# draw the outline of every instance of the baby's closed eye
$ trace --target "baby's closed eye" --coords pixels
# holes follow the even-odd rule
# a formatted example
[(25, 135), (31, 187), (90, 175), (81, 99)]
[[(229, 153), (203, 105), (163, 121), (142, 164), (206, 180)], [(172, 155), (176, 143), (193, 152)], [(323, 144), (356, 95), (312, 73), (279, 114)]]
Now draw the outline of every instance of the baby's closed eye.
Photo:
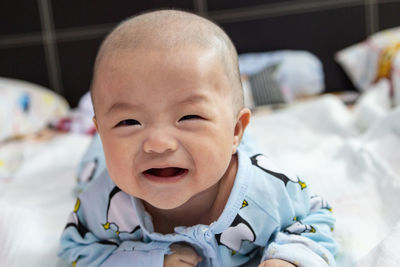
[(202, 117), (198, 115), (190, 114), (192, 115), (186, 115), (179, 119), (179, 121), (189, 120), (202, 119)]
[(114, 126), (116, 127), (131, 126), (137, 125), (141, 125), (142, 124), (138, 121), (134, 119), (125, 119), (127, 120), (123, 120), (116, 124), (118, 125)]

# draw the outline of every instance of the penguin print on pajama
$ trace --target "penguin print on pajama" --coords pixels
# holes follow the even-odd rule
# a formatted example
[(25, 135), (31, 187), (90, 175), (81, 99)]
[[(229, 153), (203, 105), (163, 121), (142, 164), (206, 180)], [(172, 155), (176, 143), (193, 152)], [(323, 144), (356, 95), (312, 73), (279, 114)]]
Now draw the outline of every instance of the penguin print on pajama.
[(77, 213), (79, 209), (81, 204), (81, 201), (78, 197), (77, 199), (74, 208), (73, 212), (70, 214), (68, 219), (67, 224), (65, 228), (71, 227), (75, 227), (81, 236), (82, 237), (84, 238), (85, 234), (89, 231), (84, 227), (82, 223), (80, 223)]
[[(76, 229), (82, 238), (85, 238), (85, 235), (90, 232), (89, 231), (79, 220), (78, 215), (77, 213), (80, 208), (81, 204), (81, 201), (78, 197), (73, 211), (70, 215), (67, 222), (65, 229), (72, 227), (76, 228)], [(118, 246), (117, 244), (110, 241), (105, 240), (100, 243)], [(76, 266), (77, 263), (79, 259), (80, 258), (76, 259), (72, 262), (72, 266)]]
[(312, 211), (322, 209), (326, 209), (332, 212), (332, 209), (328, 202), (322, 197), (318, 195), (312, 195), (310, 199), (310, 211)]
[[(217, 234), (216, 237), (218, 244), (223, 245), (235, 252), (239, 250), (243, 241), (254, 242), (256, 238), (255, 233), (250, 224), (245, 220), (238, 214), (235, 218), (230, 227), (226, 230), (220, 234)], [(248, 206), (247, 200), (244, 200), (241, 208)]]
[(269, 174), (279, 179), (287, 186), (288, 182), (298, 183), (303, 191), (307, 186), (306, 183), (302, 181), (297, 177), (292, 176), (283, 174), (281, 170), (275, 165), (270, 161), (262, 154), (256, 154), (250, 158), (253, 165), (256, 166), (264, 171)]
[(104, 230), (112, 230), (118, 235), (121, 233), (133, 233), (140, 228), (138, 220), (135, 212), (129, 195), (122, 191), (118, 187), (114, 187), (109, 196), (109, 201), (107, 211), (107, 221), (103, 225)]
[(98, 164), (98, 160), (96, 157), (94, 160), (90, 161), (84, 165), (78, 175), (78, 183), (87, 183), (91, 181), (92, 180), (97, 169)]
[(296, 221), (296, 222), (289, 226), (285, 228), (284, 232), (290, 234), (294, 234), (299, 235), (305, 233), (315, 233), (316, 231), (316, 229), (311, 225), (303, 224), (302, 222), (298, 221)]

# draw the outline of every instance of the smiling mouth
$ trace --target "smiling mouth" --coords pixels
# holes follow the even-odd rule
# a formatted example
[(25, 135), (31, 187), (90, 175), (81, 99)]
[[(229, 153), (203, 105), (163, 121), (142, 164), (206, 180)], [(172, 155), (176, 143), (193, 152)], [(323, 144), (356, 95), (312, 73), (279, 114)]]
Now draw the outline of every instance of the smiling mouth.
[(181, 176), (185, 174), (188, 170), (183, 168), (173, 167), (169, 167), (167, 168), (152, 168), (145, 171), (143, 173), (146, 177), (166, 179), (167, 178), (176, 178)]

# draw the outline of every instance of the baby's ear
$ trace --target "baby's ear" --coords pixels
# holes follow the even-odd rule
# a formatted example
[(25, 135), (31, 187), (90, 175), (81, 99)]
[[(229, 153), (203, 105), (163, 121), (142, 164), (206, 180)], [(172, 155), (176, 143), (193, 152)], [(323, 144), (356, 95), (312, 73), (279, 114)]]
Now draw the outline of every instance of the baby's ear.
[(239, 146), (245, 130), (250, 121), (251, 113), (249, 109), (248, 108), (244, 108), (239, 111), (239, 112), (237, 116), (236, 123), (234, 131), (233, 147), (232, 154), (235, 154), (238, 146)]
[(98, 126), (97, 121), (95, 116), (93, 116), (92, 120), (95, 126), (97, 133), (98, 131)]

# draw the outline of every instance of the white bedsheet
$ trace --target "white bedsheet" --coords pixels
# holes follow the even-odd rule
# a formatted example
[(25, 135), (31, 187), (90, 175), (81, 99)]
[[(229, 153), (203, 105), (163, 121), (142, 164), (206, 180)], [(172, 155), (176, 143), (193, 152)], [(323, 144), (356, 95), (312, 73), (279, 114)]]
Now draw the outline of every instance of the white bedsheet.
[[(313, 191), (325, 196), (332, 206), (337, 219), (335, 234), (343, 250), (338, 257), (338, 266), (354, 266), (358, 261), (361, 266), (398, 266), (400, 246), (397, 241), (400, 236), (400, 210), (398, 206), (400, 200), (400, 108), (389, 110), (388, 103), (385, 99), (386, 90), (371, 90), (351, 112), (335, 96), (326, 96), (295, 105), (287, 109), (271, 114), (255, 113), (248, 130), (266, 153), (282, 164), (308, 179)], [(56, 255), (59, 237), (64, 227), (66, 219), (74, 204), (73, 188), (75, 184), (75, 172), (77, 165), (89, 142), (89, 136), (66, 134), (47, 142), (34, 144), (25, 142), (12, 144), (21, 149), (23, 161), (13, 177), (0, 180), (0, 266), (53, 266), (61, 264)]]
[[(7, 145), (8, 149), (22, 152), (19, 157), (23, 159), (13, 177), (0, 179), (0, 266), (55, 266), (58, 261), (56, 254), (58, 247), (59, 238), (64, 227), (68, 216), (74, 204), (75, 200), (72, 189), (75, 184), (75, 169), (90, 140), (89, 136), (65, 134), (46, 142), (39, 143), (19, 142)], [(5, 147), (0, 145), (0, 149)]]
[[(386, 251), (385, 257), (396, 258), (398, 264), (400, 257), (393, 252), (400, 251), (400, 245), (390, 240), (386, 242), (382, 241), (393, 232), (400, 236), (399, 227), (395, 228), (396, 223), (400, 221), (400, 210), (398, 206), (400, 198), (400, 108), (389, 112), (385, 101), (372, 102), (387, 91), (377, 90), (364, 97), (352, 113), (335, 96), (326, 96), (316, 100), (303, 103), (277, 113), (265, 115), (255, 115), (248, 131), (260, 145), (262, 150), (283, 165), (308, 179), (313, 191), (326, 197), (332, 206), (337, 219), (335, 234), (343, 250), (338, 257), (338, 266), (352, 266), (361, 261), (361, 266), (400, 266), (398, 265), (374, 265), (381, 255), (379, 247), (369, 253), (380, 241), (384, 242), (380, 246), (384, 246), (389, 242), (393, 247)], [(368, 110), (376, 116), (366, 113), (359, 113), (359, 110)], [(363, 116), (369, 116), (369, 121)]]

